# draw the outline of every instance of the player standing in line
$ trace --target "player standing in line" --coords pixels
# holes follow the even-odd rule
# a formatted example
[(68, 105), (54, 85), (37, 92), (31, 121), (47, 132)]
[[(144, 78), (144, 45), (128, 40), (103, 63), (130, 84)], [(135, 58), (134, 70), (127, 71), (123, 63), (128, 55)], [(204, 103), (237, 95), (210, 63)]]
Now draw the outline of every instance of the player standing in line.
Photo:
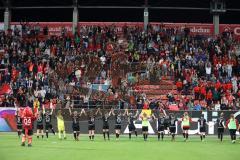
[(102, 116), (103, 124), (103, 135), (105, 141), (106, 139), (106, 132), (107, 134), (108, 140), (110, 140), (109, 131), (109, 125), (108, 121), (110, 116), (111, 116), (111, 113), (113, 109), (111, 109), (109, 113), (107, 112), (104, 113), (104, 116), (100, 110), (99, 111), (100, 115)]
[(221, 143), (223, 141), (223, 137), (224, 129), (226, 128), (225, 123), (224, 115), (223, 111), (220, 115), (220, 118), (217, 119), (218, 135), (218, 139), (220, 139)]
[(186, 142), (187, 141), (189, 136), (188, 132), (190, 128), (190, 124), (192, 121), (188, 114), (188, 112), (185, 112), (181, 121), (182, 121), (182, 126), (184, 141)]
[(138, 115), (138, 110), (137, 110), (135, 115), (134, 116), (132, 112), (130, 112), (129, 114), (128, 109), (126, 109), (124, 115), (127, 115), (128, 124), (129, 134), (129, 139), (131, 139), (131, 135), (133, 131), (134, 132), (137, 138), (137, 132), (136, 128), (134, 124), (134, 119), (136, 119)]
[(62, 140), (62, 135), (60, 134), (63, 134), (63, 138), (66, 139), (66, 135), (64, 122), (64, 118), (63, 118), (61, 110), (58, 110), (57, 116), (57, 120), (58, 132), (59, 139)]
[(112, 115), (115, 116), (115, 126), (116, 140), (119, 140), (119, 138), (121, 131), (122, 120), (122, 116), (123, 116), (119, 110), (117, 114), (114, 113), (114, 110), (111, 110)]
[(89, 113), (91, 114), (87, 114), (84, 109), (83, 112), (84, 110), (83, 114), (88, 117), (88, 127), (89, 135), (89, 139), (93, 141), (94, 140), (95, 130), (95, 119), (97, 118), (95, 118), (98, 113), (100, 110), (100, 108), (98, 108), (95, 114)]
[(37, 114), (37, 131), (36, 135), (37, 133), (37, 137), (39, 140), (39, 135), (41, 135), (43, 139), (44, 135), (43, 128), (43, 119), (44, 117), (42, 111), (39, 111)]
[(175, 141), (176, 128), (177, 128), (176, 124), (178, 121), (174, 115), (175, 114), (171, 113), (169, 119), (169, 129), (170, 133), (172, 136), (172, 137), (171, 141)]
[(202, 114), (198, 121), (199, 126), (200, 126), (199, 130), (200, 136), (201, 141), (203, 142), (205, 140), (206, 132), (206, 125), (208, 125), (208, 124), (205, 118), (204, 119), (204, 114)]
[(55, 136), (55, 132), (51, 123), (53, 111), (53, 109), (51, 109), (51, 112), (47, 111), (45, 111), (45, 107), (43, 105), (43, 113), (45, 121), (45, 129), (47, 139), (48, 137), (48, 133), (50, 128), (52, 132)]
[(74, 111), (72, 114), (71, 108), (69, 108), (69, 112), (71, 117), (72, 117), (72, 128), (75, 141), (79, 141), (80, 130), (80, 126), (79, 122), (80, 118), (84, 111), (84, 109), (82, 109), (79, 115), (77, 111)]
[(15, 115), (16, 119), (17, 133), (19, 138), (20, 138), (22, 131), (22, 119), (20, 115), (19, 109), (17, 109)]
[(166, 119), (165, 118), (166, 114), (165, 110), (162, 110), (162, 112), (160, 112), (159, 117), (155, 117), (154, 113), (153, 116), (152, 114), (153, 119), (157, 121), (157, 123), (158, 129), (157, 127), (158, 135), (158, 142), (160, 139), (160, 134), (161, 136), (161, 140), (163, 141), (164, 136), (165, 132), (164, 134), (165, 128), (166, 121), (165, 123)]
[(235, 119), (234, 114), (232, 114), (231, 113), (230, 118), (227, 122), (226, 125), (228, 127), (230, 134), (232, 142), (233, 143), (237, 142), (236, 141), (236, 130), (239, 129), (239, 123), (237, 119)]
[(144, 115), (140, 115), (140, 117), (142, 121), (142, 130), (144, 141), (147, 141), (148, 135), (148, 126), (150, 117), (145, 113), (142, 114)]
[(32, 146), (32, 142), (33, 128), (33, 123), (36, 118), (33, 113), (31, 108), (29, 107), (25, 107), (27, 108), (24, 108), (22, 116), (23, 128), (22, 132), (23, 134), (22, 138), (22, 142), (21, 146), (25, 146), (25, 142), (27, 138), (28, 141), (28, 147), (31, 147)]

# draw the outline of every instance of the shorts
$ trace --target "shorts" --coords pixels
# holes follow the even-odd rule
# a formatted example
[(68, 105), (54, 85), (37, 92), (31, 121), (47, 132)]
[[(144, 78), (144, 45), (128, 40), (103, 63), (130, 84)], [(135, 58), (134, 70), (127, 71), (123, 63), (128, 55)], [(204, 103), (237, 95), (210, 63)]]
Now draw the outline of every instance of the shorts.
[(200, 134), (202, 132), (206, 132), (206, 127), (200, 127)]
[(63, 125), (58, 125), (58, 131), (65, 131), (65, 126)]
[(128, 126), (129, 131), (131, 132), (136, 130), (136, 129), (135, 125), (132, 124)]
[(142, 128), (142, 132), (148, 132), (148, 126), (143, 126)]
[(89, 125), (88, 128), (88, 130), (95, 130), (95, 125)]
[(119, 124), (115, 125), (115, 129), (117, 130), (121, 130), (121, 125), (117, 125)]
[(230, 135), (236, 135), (236, 129), (229, 129)]
[(163, 132), (164, 130), (164, 126), (158, 126), (158, 132)]
[(37, 129), (39, 130), (43, 130), (43, 124), (39, 125), (37, 125)]
[(48, 128), (52, 129), (53, 128), (52, 125), (53, 124), (47, 123), (46, 122), (45, 129), (46, 130), (50, 129)]
[(182, 126), (183, 130), (189, 130), (190, 128), (190, 126), (183, 126), (183, 128)]
[(224, 133), (224, 128), (218, 128), (218, 133)]
[(17, 125), (17, 130), (22, 130), (22, 125)]
[(105, 130), (109, 129), (109, 125), (104, 125), (103, 128)]
[(170, 133), (176, 133), (176, 127), (170, 127)]
[[(33, 134), (33, 130), (31, 129), (29, 130), (28, 131), (28, 136), (32, 136)], [(25, 135), (25, 129), (23, 129), (22, 132), (23, 135)]]
[(73, 132), (74, 131), (79, 132), (80, 130), (80, 126), (78, 125), (72, 125)]

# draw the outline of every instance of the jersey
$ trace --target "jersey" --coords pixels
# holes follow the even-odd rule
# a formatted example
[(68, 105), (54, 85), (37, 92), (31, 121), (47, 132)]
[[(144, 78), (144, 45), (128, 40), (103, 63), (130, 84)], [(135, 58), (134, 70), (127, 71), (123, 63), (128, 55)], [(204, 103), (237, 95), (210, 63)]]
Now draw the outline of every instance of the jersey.
[(51, 119), (52, 117), (51, 116), (53, 115), (45, 113), (44, 115), (45, 119), (45, 122), (46, 124), (49, 123), (47, 124), (51, 123)]
[(102, 116), (104, 117), (102, 117), (103, 121), (103, 126), (108, 126), (109, 124), (108, 123), (109, 117)]
[(221, 117), (217, 119), (217, 127), (220, 128), (224, 128), (224, 124), (225, 120)]
[(91, 126), (95, 126), (95, 117), (89, 117), (88, 119), (89, 119), (88, 121), (88, 125)]
[(29, 129), (30, 131), (33, 127), (33, 123), (36, 118), (33, 116), (31, 117), (22, 117), (23, 127), (25, 129)]
[(142, 127), (148, 127), (149, 121), (148, 123), (148, 118), (147, 117), (143, 117), (142, 120)]
[(60, 126), (64, 126), (64, 121), (63, 116), (57, 116), (57, 120), (58, 128)]
[(170, 118), (169, 121), (169, 127), (171, 128), (176, 127), (176, 122), (178, 122), (178, 120), (173, 118)]
[(182, 120), (182, 126), (185, 127), (190, 127), (190, 122), (192, 122), (191, 118), (187, 116), (188, 117), (183, 117)]
[(115, 116), (115, 125), (121, 125), (122, 121), (122, 117), (120, 116)]
[(20, 116), (16, 115), (16, 120), (17, 126), (22, 126), (22, 118)]
[(200, 128), (205, 128), (206, 126), (206, 119), (202, 118), (201, 117), (198, 121), (198, 122), (200, 126)]
[(77, 116), (72, 115), (72, 125), (75, 126), (79, 126), (79, 118), (80, 118), (77, 114)]
[(43, 114), (39, 115), (38, 114), (37, 121), (37, 125), (43, 125), (43, 118), (44, 118)]
[(134, 116), (129, 116), (128, 119), (128, 124), (130, 125), (134, 125)]
[(158, 127), (164, 127), (165, 125), (165, 118), (163, 117), (164, 118), (159, 118), (157, 119), (158, 125)]

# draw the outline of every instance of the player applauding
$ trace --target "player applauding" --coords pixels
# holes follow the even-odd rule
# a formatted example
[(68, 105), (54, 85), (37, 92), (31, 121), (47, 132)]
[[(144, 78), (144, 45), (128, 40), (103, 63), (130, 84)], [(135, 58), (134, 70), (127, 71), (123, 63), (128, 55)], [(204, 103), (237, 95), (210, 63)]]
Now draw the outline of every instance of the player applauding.
[(99, 112), (102, 117), (103, 123), (103, 132), (104, 140), (106, 140), (106, 132), (107, 134), (108, 140), (110, 140), (109, 129), (109, 125), (108, 121), (111, 114), (112, 110), (110, 112), (106, 112), (105, 111), (104, 116), (100, 110)]
[(45, 110), (45, 108), (43, 105), (43, 113), (45, 120), (45, 127), (46, 137), (48, 138), (49, 129), (51, 129), (52, 132), (55, 136), (55, 132), (51, 123), (53, 110), (52, 108), (50, 112)]
[(127, 115), (128, 123), (129, 135), (129, 139), (131, 139), (131, 135), (133, 131), (134, 132), (137, 138), (137, 132), (136, 128), (134, 124), (134, 119), (136, 119), (138, 115), (138, 109), (135, 114), (135, 116), (131, 111), (129, 114), (128, 109), (126, 109), (124, 115)]
[(80, 130), (80, 126), (79, 122), (80, 118), (84, 111), (84, 109), (81, 110), (80, 114), (76, 111), (75, 110), (72, 114), (71, 108), (69, 108), (69, 112), (71, 117), (72, 117), (72, 125), (73, 133), (75, 141), (79, 141)]
[(190, 124), (192, 121), (188, 114), (188, 112), (185, 112), (181, 121), (182, 121), (182, 127), (183, 133), (184, 141), (187, 141), (189, 136), (188, 132), (190, 128)]

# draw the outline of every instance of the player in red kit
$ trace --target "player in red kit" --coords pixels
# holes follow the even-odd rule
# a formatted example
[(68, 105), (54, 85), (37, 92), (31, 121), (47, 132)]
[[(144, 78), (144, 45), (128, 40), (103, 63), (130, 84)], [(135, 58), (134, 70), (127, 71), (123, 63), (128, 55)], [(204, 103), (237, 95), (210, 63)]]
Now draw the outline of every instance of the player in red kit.
[(32, 142), (33, 128), (33, 123), (35, 119), (36, 121), (36, 116), (34, 116), (34, 115), (31, 108), (29, 107), (25, 107), (27, 108), (24, 108), (22, 116), (23, 129), (22, 133), (23, 133), (22, 139), (22, 143), (21, 146), (25, 146), (25, 144), (26, 138), (28, 141), (28, 147), (31, 147), (32, 146)]

